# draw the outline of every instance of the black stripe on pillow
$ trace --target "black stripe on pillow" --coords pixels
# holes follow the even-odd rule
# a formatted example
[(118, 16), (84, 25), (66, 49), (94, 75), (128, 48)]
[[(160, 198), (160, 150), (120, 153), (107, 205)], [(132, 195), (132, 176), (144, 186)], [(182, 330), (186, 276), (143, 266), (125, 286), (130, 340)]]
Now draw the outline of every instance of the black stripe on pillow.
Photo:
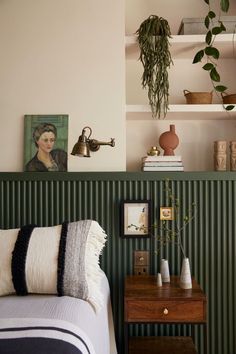
[(63, 280), (64, 276), (65, 260), (66, 244), (66, 240), (68, 228), (68, 222), (63, 222), (62, 224), (60, 240), (58, 258), (58, 262), (57, 281), (57, 288), (58, 296), (63, 296)]
[(12, 255), (11, 269), (12, 271), (12, 279), (15, 290), (18, 296), (19, 295), (27, 295), (28, 293), (25, 274), (25, 269), (26, 257), (30, 238), (33, 230), (36, 226), (37, 225), (26, 225), (20, 228), (17, 238)]

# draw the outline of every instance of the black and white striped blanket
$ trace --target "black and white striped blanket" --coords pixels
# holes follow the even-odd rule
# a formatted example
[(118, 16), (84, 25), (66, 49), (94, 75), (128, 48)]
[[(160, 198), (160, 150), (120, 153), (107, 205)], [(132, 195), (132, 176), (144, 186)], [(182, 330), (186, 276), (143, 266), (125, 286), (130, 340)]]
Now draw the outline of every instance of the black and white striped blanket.
[(82, 330), (71, 323), (65, 321), (52, 319), (28, 318), (13, 318), (9, 319), (0, 319), (0, 354), (95, 354), (95, 351), (91, 342), (87, 335)]

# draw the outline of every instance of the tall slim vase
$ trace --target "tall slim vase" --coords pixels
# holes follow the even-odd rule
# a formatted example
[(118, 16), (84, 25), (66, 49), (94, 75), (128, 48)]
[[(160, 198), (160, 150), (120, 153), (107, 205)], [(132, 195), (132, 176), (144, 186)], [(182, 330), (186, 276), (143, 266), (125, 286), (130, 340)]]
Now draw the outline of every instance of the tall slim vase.
[(182, 265), (180, 279), (180, 287), (183, 289), (191, 289), (192, 287), (191, 271), (190, 270), (189, 260), (188, 258), (184, 258), (182, 262)]

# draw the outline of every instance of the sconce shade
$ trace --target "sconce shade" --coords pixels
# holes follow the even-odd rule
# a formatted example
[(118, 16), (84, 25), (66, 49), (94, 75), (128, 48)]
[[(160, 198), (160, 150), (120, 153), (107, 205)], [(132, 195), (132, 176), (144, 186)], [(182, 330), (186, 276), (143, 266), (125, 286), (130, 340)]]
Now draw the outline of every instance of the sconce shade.
[(89, 148), (88, 143), (82, 141), (78, 141), (74, 146), (72, 150), (71, 155), (79, 156), (84, 157), (90, 157), (90, 152)]

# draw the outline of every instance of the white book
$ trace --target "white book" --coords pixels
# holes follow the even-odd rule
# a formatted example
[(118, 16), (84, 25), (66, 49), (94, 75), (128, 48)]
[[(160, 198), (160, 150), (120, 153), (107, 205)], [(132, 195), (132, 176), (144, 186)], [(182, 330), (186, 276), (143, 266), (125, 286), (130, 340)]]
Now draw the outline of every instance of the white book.
[(167, 167), (161, 166), (160, 167), (154, 166), (156, 167), (150, 166), (145, 166), (141, 169), (144, 171), (157, 171), (161, 172), (168, 171), (183, 171), (184, 169), (184, 167), (182, 166), (175, 166), (177, 167), (171, 166), (165, 166)]
[(183, 165), (182, 161), (145, 161), (143, 164), (143, 166), (152, 167), (158, 166), (162, 167), (169, 166), (183, 166)]
[(142, 159), (143, 162), (150, 161), (161, 161), (159, 162), (168, 161), (182, 161), (182, 159), (180, 155), (176, 155), (168, 156), (160, 155), (162, 156), (144, 156)]

